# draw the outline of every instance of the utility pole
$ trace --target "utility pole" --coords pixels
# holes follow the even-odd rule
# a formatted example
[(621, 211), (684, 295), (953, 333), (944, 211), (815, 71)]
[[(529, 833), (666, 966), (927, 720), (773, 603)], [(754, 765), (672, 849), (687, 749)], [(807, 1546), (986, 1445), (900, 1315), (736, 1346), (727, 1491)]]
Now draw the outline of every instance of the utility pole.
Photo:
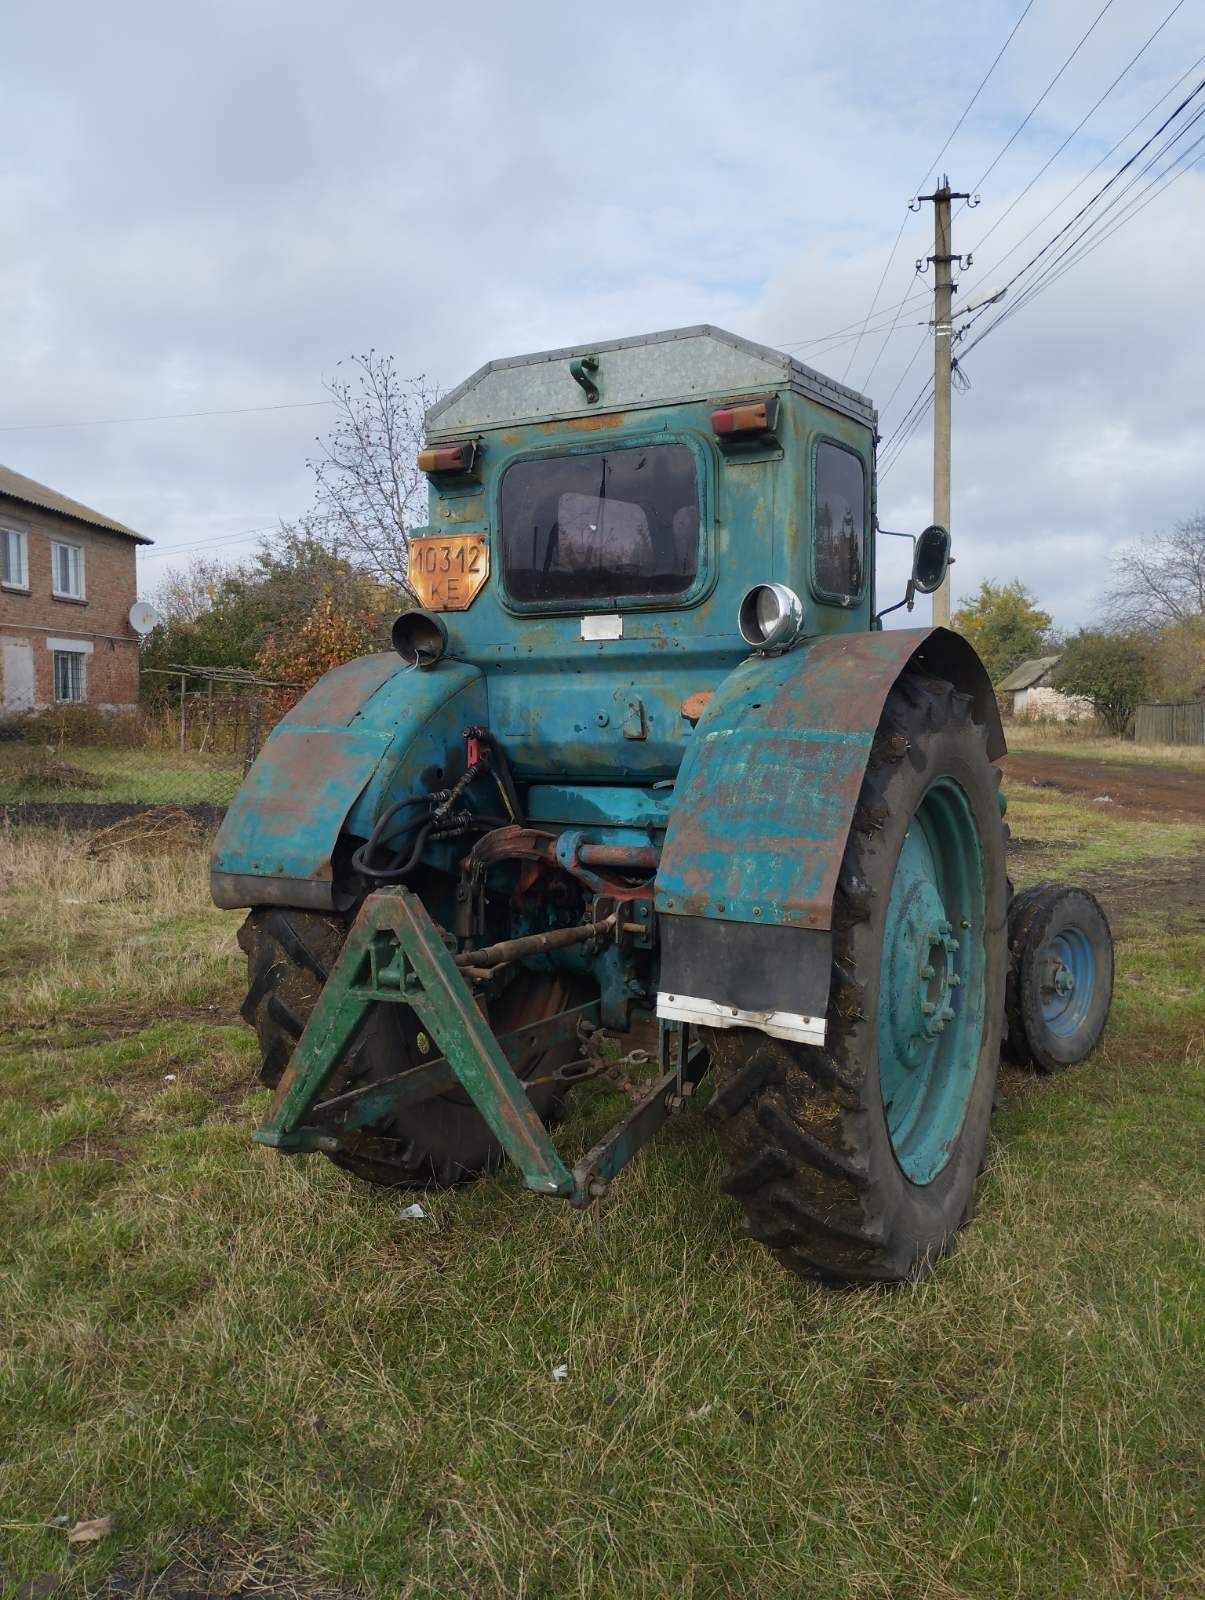
[[(971, 266), (972, 258), (969, 254), (965, 261), (952, 253), (951, 201), (963, 198), (975, 205), (977, 198), (950, 190), (948, 177), (943, 174), (941, 184), (932, 194), (919, 196), (914, 204), (916, 210), (923, 200), (934, 204), (934, 253), (926, 259), (934, 266), (934, 407), (933, 522), (950, 529), (951, 475), (951, 408), (953, 264)], [(950, 579), (948, 573), (932, 598), (932, 620), (935, 625), (950, 626)], [(918, 271), (923, 270), (923, 262), (917, 262)]]

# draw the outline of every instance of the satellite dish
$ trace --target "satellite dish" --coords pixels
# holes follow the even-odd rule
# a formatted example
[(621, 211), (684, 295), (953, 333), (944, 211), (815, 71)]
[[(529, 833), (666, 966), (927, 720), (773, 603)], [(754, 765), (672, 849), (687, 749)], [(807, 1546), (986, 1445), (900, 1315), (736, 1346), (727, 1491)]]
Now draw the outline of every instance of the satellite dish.
[(140, 637), (145, 637), (164, 621), (163, 617), (152, 605), (144, 601), (137, 601), (132, 605), (128, 614), (129, 624)]

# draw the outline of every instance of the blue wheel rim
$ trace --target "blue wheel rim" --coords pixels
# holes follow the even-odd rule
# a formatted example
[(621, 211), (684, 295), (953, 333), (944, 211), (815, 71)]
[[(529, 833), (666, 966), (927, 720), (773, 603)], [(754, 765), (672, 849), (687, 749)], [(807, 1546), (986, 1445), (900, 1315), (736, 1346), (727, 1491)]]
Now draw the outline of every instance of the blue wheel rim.
[(1040, 1000), (1044, 1024), (1050, 1034), (1064, 1039), (1073, 1037), (1083, 1025), (1091, 1007), (1096, 977), (1096, 965), (1091, 943), (1083, 930), (1073, 926), (1062, 929), (1039, 950), (1037, 960)]
[(906, 833), (892, 880), (882, 944), (877, 1032), (881, 1097), (895, 1160), (912, 1184), (927, 1185), (945, 1168), (963, 1125), (978, 1069), (983, 1036), (985, 1000), (985, 874), (978, 827), (967, 794), (953, 778), (941, 777), (926, 791)]

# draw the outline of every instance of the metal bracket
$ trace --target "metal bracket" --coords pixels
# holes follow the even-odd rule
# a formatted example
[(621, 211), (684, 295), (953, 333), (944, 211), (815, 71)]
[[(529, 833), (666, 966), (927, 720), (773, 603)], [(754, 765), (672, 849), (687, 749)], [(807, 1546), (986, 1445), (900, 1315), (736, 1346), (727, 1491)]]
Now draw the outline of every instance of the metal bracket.
[(406, 889), (393, 887), (378, 890), (366, 898), (277, 1088), (268, 1116), (255, 1135), (256, 1141), (285, 1151), (312, 1147), (314, 1141), (301, 1133), (303, 1124), (373, 1003), (383, 1001), (411, 1006), (528, 1185), (537, 1192), (571, 1196), (575, 1185), (526, 1093), (422, 903)]
[(599, 358), (595, 353), (570, 360), (570, 374), (585, 392), (588, 404), (596, 403), (600, 397), (599, 387), (593, 380), (592, 375), (598, 372), (600, 364)]
[[(552, 1041), (575, 1036), (581, 1021), (596, 1022), (601, 1008), (596, 1000), (500, 1037), (494, 1035), (440, 931), (416, 896), (398, 885), (371, 893), (364, 902), (276, 1090), (269, 1112), (254, 1136), (257, 1142), (284, 1152), (338, 1149), (342, 1135), (367, 1127), (403, 1107), (462, 1086), (532, 1190), (587, 1206), (605, 1192), (610, 1180), (683, 1102), (708, 1067), (700, 1045), (688, 1049), (686, 1029), (662, 1029), (662, 1073), (643, 1099), (570, 1171), (560, 1157), (512, 1064), (539, 1034)], [(410, 1005), (442, 1055), (378, 1082), (324, 1099), (322, 1093), (373, 1005), (382, 1003)], [(333, 1113), (342, 1117), (335, 1125), (313, 1124)], [(670, 1048), (671, 1033), (677, 1033), (677, 1049)]]

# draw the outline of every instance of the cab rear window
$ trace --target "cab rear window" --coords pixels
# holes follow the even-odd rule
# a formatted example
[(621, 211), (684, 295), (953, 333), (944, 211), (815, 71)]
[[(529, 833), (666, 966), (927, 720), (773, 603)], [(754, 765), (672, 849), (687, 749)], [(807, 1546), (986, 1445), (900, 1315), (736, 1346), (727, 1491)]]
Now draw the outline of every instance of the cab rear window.
[(530, 603), (586, 602), (683, 594), (694, 585), (699, 563), (699, 491), (696, 457), (685, 444), (664, 444), (515, 462), (504, 472), (501, 488), (501, 548), (505, 585), (512, 599)]

